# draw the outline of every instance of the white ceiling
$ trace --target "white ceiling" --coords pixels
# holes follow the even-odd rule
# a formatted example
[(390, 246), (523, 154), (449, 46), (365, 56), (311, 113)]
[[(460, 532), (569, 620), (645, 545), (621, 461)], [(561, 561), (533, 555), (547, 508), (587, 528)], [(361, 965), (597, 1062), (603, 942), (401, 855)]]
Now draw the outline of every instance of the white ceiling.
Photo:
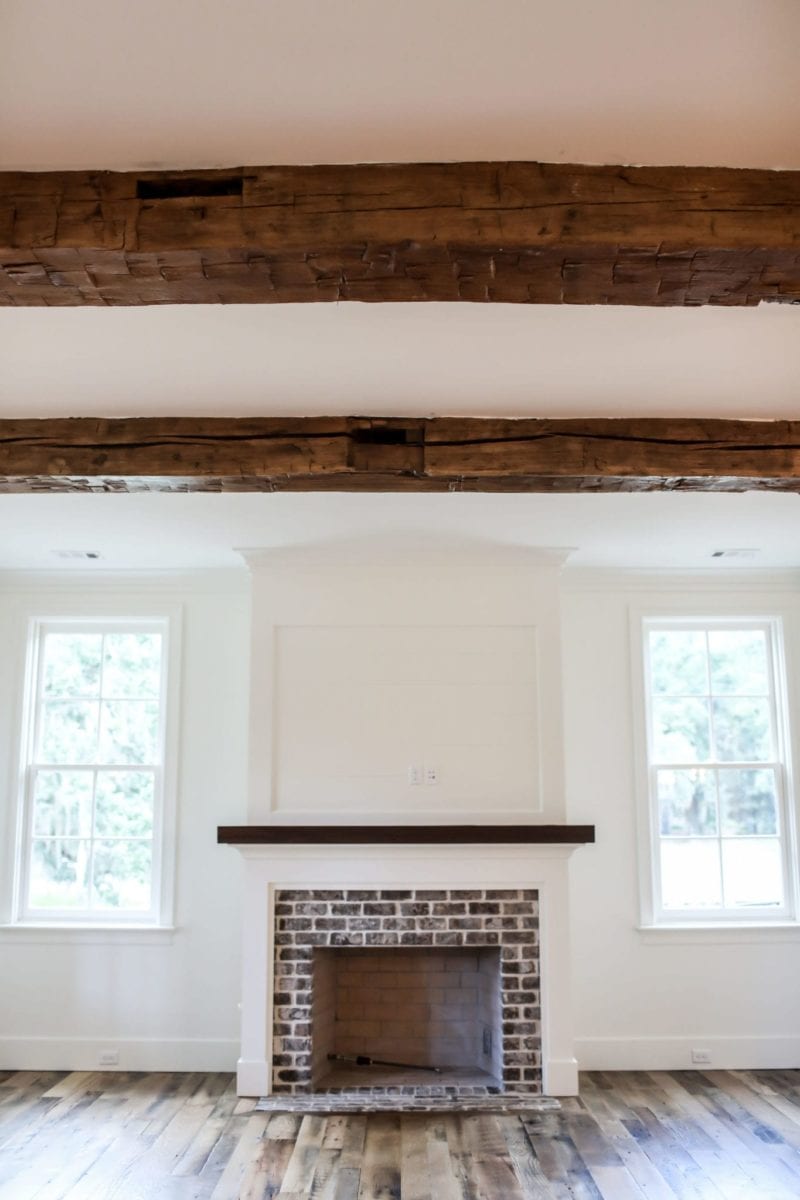
[[(496, 159), (750, 166), (800, 169), (799, 2), (791, 0), (284, 0), (0, 0), (0, 169), (157, 168), (288, 162)], [(483, 305), (343, 305), (0, 310), (0, 416), (339, 413), (797, 417), (800, 348), (798, 308), (673, 310)], [(225, 566), (237, 561), (232, 546), (384, 536), (414, 538), (423, 528), (445, 536), (580, 547), (573, 561), (587, 565), (705, 566), (718, 546), (761, 546), (758, 566), (800, 565), (793, 496), (238, 496), (0, 496), (0, 567), (71, 566), (50, 553), (55, 548), (98, 548), (105, 566)]]
[(68, 0), (0, 0), (0, 165), (23, 169), (114, 168), (316, 162), (488, 159), (750, 166), (800, 168), (798, 131), (800, 7), (795, 0)]
[(716, 413), (750, 418), (796, 416), (800, 373), (800, 308), (770, 305), (751, 309), (667, 309), (567, 306), (475, 305), (461, 303), (348, 305), (334, 304), (0, 310), (0, 416), (129, 415), (373, 414), (620, 415), (705, 415)]

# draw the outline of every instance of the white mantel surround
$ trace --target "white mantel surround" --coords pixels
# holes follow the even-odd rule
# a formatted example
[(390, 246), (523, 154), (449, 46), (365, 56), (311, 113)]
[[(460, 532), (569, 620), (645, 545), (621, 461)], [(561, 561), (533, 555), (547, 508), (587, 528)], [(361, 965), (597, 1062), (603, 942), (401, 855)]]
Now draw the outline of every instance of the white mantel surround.
[(377, 842), (371, 845), (238, 845), (245, 867), (241, 1047), (237, 1076), (238, 1093), (243, 1096), (268, 1095), (271, 1090), (273, 995), (273, 896), (278, 888), (538, 888), (540, 907), (543, 1084), (545, 1094), (558, 1097), (578, 1094), (578, 1068), (574, 1054), (570, 973), (568, 865), (576, 845), (496, 844), (389, 845)]

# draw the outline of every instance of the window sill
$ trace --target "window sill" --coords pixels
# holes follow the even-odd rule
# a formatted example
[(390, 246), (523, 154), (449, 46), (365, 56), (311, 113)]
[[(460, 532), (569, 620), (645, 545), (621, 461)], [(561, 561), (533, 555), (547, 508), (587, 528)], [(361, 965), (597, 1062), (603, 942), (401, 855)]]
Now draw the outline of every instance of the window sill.
[(51, 924), (18, 922), (0, 925), (0, 943), (11, 944), (75, 944), (135, 945), (172, 944), (176, 930), (175, 926), (133, 925)]
[(713, 923), (674, 925), (668, 924), (637, 926), (637, 931), (645, 944), (673, 944), (696, 945), (712, 944), (727, 945), (786, 943), (800, 942), (800, 921), (784, 921), (783, 922)]

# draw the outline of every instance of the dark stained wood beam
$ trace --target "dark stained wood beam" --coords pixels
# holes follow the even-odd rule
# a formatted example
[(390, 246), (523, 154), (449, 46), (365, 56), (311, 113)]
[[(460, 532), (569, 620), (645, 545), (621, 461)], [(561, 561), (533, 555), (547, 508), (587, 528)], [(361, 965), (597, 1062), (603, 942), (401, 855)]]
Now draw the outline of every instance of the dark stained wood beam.
[(117, 305), (323, 301), (489, 301), (535, 303), (671, 305), (752, 305), (762, 301), (800, 301), (800, 172), (706, 168), (593, 166), (513, 163), (480, 163), (264, 167), (185, 172), (0, 173), (0, 305)]
[(0, 492), (115, 491), (465, 491), (508, 492), (694, 490), (800, 490), (800, 421), (753, 421), (678, 419), (537, 419), (321, 417), (242, 419), (180, 417), (124, 419), (0, 420)]

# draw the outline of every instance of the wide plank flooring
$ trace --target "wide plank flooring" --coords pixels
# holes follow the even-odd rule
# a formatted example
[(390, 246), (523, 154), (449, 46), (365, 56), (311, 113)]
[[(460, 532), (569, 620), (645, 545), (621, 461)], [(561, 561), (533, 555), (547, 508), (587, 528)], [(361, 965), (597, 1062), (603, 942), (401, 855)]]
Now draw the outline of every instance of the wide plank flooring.
[(524, 1116), (481, 1114), (386, 1114), (310, 1115), (254, 1112), (254, 1101), (237, 1099), (230, 1075), (0, 1072), (0, 1200), (355, 1200), (674, 1200), (797, 1200), (800, 1196), (800, 1071), (686, 1072), (593, 1073), (582, 1076), (581, 1097), (564, 1101), (561, 1112)]

